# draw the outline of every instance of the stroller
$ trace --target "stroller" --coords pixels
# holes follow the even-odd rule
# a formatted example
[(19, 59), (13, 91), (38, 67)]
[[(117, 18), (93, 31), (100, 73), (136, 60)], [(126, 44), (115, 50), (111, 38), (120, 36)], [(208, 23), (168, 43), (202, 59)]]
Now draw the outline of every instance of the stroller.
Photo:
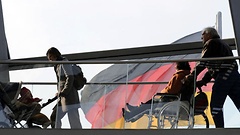
[[(3, 128), (41, 128), (41, 127), (36, 125), (32, 125), (32, 123), (34, 123), (38, 124), (40, 122), (35, 122), (34, 119), (36, 119), (38, 117), (44, 115), (40, 113), (41, 107), (42, 106), (38, 104), (34, 104), (30, 106), (24, 104), (18, 100), (18, 97), (21, 91), (21, 89), (22, 83), (1, 83), (0, 81), (0, 127)], [(48, 120), (48, 119), (44, 114), (45, 119), (44, 121)], [(48, 124), (47, 127), (50, 123), (50, 120)]]

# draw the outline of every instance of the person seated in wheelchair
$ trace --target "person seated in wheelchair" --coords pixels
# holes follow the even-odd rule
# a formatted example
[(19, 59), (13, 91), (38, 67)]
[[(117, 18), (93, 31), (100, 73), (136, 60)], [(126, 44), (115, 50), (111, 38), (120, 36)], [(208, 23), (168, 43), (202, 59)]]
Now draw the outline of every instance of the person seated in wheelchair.
[[(160, 106), (164, 105), (164, 103), (173, 101), (177, 99), (179, 97), (176, 95), (180, 95), (181, 90), (186, 76), (190, 74), (191, 68), (188, 62), (176, 62), (176, 67), (175, 65), (176, 71), (172, 77), (165, 88), (159, 93), (156, 93), (157, 97), (159, 97), (159, 100), (157, 100), (151, 99), (144, 103), (142, 103), (138, 106), (131, 106), (131, 105), (127, 103), (126, 106), (127, 106), (127, 110), (126, 111), (124, 107), (122, 110), (123, 116), (126, 122), (134, 122), (140, 118), (145, 114), (149, 114), (149, 111), (151, 108), (152, 103), (156, 103), (153, 109)], [(169, 96), (164, 96), (164, 95), (168, 95)]]
[(33, 123), (38, 125), (42, 125), (43, 128), (47, 128), (50, 124), (51, 123), (48, 117), (40, 112), (41, 110), (41, 105), (38, 103), (43, 100), (38, 98), (33, 98), (33, 96), (30, 90), (25, 87), (22, 87), (20, 92), (20, 96), (17, 101), (16, 103), (16, 107), (18, 108), (16, 112), (14, 112), (14, 113), (18, 120), (19, 119), (18, 121), (23, 120), (27, 121), (27, 124), (29, 128), (33, 127)]

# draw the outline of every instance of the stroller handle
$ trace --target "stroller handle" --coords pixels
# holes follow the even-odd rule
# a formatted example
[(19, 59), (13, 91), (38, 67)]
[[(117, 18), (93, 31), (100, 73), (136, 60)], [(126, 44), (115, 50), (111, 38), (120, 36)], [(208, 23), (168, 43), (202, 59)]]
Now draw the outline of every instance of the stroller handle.
[(55, 98), (50, 99), (49, 98), (47, 102), (42, 104), (41, 108), (43, 108), (57, 99), (58, 99), (58, 96), (53, 97)]

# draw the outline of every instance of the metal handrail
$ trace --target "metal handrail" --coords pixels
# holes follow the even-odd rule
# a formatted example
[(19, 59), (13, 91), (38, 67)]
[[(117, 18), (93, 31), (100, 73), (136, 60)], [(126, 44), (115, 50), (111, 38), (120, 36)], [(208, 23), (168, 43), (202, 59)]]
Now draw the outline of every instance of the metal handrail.
[[(236, 57), (232, 57), (226, 57), (208, 58), (203, 58), (189, 59), (185, 59), (159, 60), (110, 60), (92, 61), (36, 61), (12, 60), (2, 60), (1, 59), (0, 64), (80, 64), (78, 63), (83, 64), (124, 64), (143, 63), (160, 63), (184, 61), (189, 61), (187, 62), (195, 61), (193, 62), (200, 61), (208, 61), (225, 60), (240, 59), (240, 56)], [(120, 82), (114, 83), (104, 82), (96, 82), (92, 83), (89, 82), (85, 84), (88, 85), (110, 85), (129, 84), (165, 84), (169, 82)], [(23, 84), (28, 85), (55, 85), (58, 83), (54, 82), (23, 82)]]
[(1, 59), (0, 64), (75, 64), (73, 63), (78, 64), (124, 64), (141, 63), (161, 63), (185, 61), (191, 62), (202, 61), (208, 61), (225, 60), (240, 59), (240, 56), (232, 57), (233, 56), (229, 57), (224, 57), (208, 58), (204, 58), (186, 59), (174, 59), (168, 60), (170, 59), (164, 60), (100, 60), (96, 61), (92, 60), (74, 61), (33, 61), (25, 60), (27, 61), (21, 60), (2, 60)]

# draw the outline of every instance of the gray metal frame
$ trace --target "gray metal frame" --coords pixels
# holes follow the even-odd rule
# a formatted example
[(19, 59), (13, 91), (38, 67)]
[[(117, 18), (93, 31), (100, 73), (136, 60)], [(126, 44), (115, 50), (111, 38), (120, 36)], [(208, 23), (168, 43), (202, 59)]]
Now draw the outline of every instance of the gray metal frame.
[(233, 26), (235, 38), (235, 42), (238, 54), (239, 57), (240, 51), (240, 7), (239, 9), (240, 5), (240, 1), (238, 0), (229, 0), (229, 4), (231, 13)]

